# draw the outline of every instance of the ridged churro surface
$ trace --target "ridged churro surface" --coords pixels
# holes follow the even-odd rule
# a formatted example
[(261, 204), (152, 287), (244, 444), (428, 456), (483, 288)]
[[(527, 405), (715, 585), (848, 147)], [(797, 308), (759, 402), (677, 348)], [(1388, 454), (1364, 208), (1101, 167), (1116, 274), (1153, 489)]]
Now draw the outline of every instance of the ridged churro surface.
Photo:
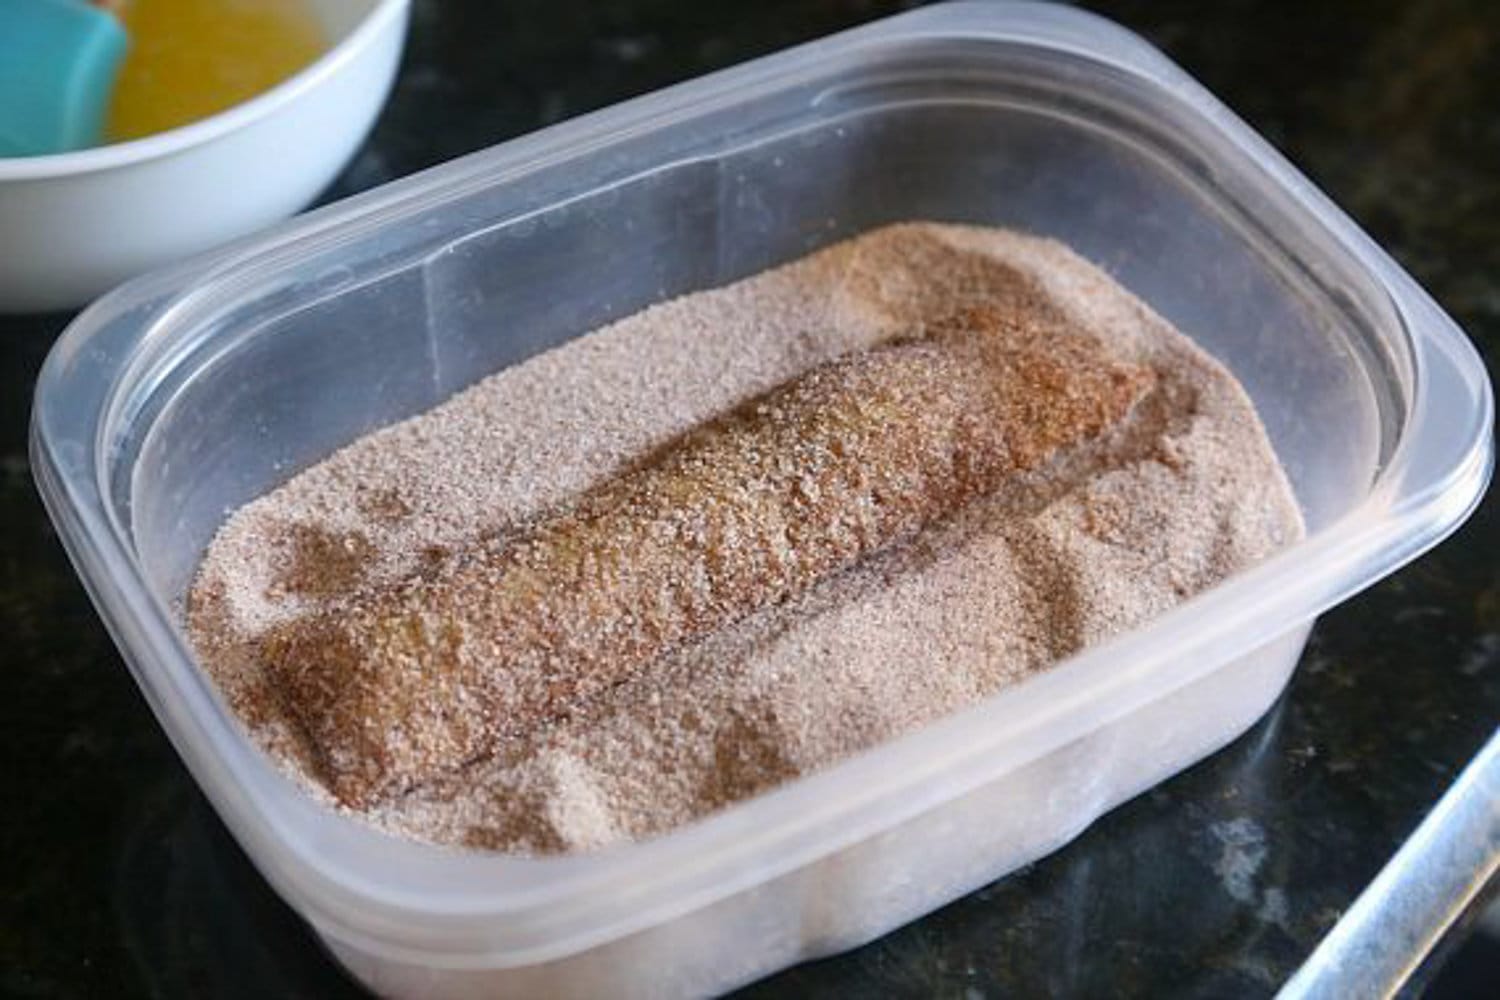
[(577, 851), (663, 832), (988, 697), (1082, 648), (1133, 627), (1301, 536), (1300, 516), (1248, 398), (1225, 370), (1099, 270), (1055, 242), (979, 227), (907, 223), (879, 229), (738, 283), (659, 304), (490, 377), (426, 414), (364, 437), (232, 515), (210, 546), (186, 602), (189, 631), (201, 659), (251, 733), (310, 794), (404, 837), (520, 854)]
[(825, 363), (689, 433), (535, 526), (496, 546), (478, 545), (432, 573), (318, 618), (291, 624), (267, 640), (267, 660), (313, 743), (327, 780), (340, 798), (355, 805), (441, 775), (493, 751), (499, 741), (569, 715), (579, 702), (627, 680), (673, 649), (790, 598), (1002, 486), (1006, 477), (1038, 467), (1117, 426), (1155, 382), (1150, 369), (1111, 360), (1096, 343), (1072, 330), (1019, 320), (993, 309), (972, 307), (935, 321), (933, 330)]

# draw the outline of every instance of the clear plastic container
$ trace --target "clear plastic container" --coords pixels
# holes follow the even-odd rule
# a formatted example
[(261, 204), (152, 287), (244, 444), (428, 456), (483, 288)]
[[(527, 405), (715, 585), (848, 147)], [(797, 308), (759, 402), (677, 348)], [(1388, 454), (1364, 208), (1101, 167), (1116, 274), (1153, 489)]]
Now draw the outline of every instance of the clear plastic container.
[[(1222, 746), (1249, 726), (1281, 692), (1314, 616), (1435, 544), (1472, 510), (1490, 474), (1493, 397), (1477, 355), (1455, 326), (1389, 257), (1237, 118), (1140, 38), (1090, 15), (1046, 5), (955, 4), (904, 15), (735, 68), (528, 136), (322, 210), (202, 260), (130, 284), (85, 312), (59, 341), (38, 380), (33, 439), (36, 475), (58, 530), (147, 699), (194, 775), (258, 868), (358, 978), (384, 994), (425, 996), (698, 994), (729, 988), (799, 960), (861, 944), (1068, 842), (1101, 813)], [(1134, 632), (936, 724), (658, 839), (582, 856), (531, 860), (443, 850), (394, 840), (316, 806), (279, 775), (237, 726), (187, 649), (175, 609), (197, 560), (226, 513), (363, 432), (425, 409), (484, 375), (662, 298), (725, 283), (890, 220), (931, 219), (1007, 225), (1061, 238), (1104, 267), (1227, 364), (1253, 395), (1311, 528), (1307, 540)]]

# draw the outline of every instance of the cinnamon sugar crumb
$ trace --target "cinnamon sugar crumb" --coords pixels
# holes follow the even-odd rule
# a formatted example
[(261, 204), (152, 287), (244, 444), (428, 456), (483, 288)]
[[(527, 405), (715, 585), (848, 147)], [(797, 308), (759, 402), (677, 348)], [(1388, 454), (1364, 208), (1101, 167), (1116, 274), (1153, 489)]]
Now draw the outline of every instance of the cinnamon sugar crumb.
[[(739, 283), (661, 304), (489, 378), (426, 414), (365, 437), (234, 514), (211, 545), (189, 597), (189, 627), (200, 657), (255, 736), (289, 772), (326, 800), (334, 787), (371, 822), (406, 837), (489, 850), (556, 854), (652, 835), (816, 769), (986, 696), (1088, 645), (1145, 620), (1301, 536), (1301, 518), (1248, 399), (1229, 374), (1112, 281), (1058, 244), (994, 229), (914, 224), (888, 227)], [(987, 431), (1010, 423), (1003, 466), (972, 490), (940, 477), (895, 530), (862, 527), (852, 469), (905, 484), (933, 463), (901, 428), (929, 425), (970, 386), (978, 359), (943, 346), (983, 327), (1017, 347), (994, 403), (963, 403)], [(738, 420), (755, 429), (839, 373), (902, 350), (900, 340), (940, 346), (899, 370), (935, 380), (894, 410), (871, 417), (867, 395), (838, 396), (857, 435), (836, 434), (813, 456), (795, 405), (788, 432), (736, 437), (716, 453), (713, 428)], [(384, 650), (405, 649), (411, 635), (447, 651), (435, 660), (391, 660), (379, 684), (418, 678), (411, 698), (348, 700)], [(338, 672), (319, 667), (320, 642), (351, 633), (367, 644)], [(787, 507), (773, 513), (744, 479), (784, 484)], [(498, 592), (518, 587), (517, 567), (537, 580), (538, 594), (493, 607)], [(348, 629), (370, 607), (388, 632)], [(781, 551), (767, 532), (784, 517), (792, 528)], [(560, 557), (582, 576), (547, 576)], [(532, 625), (515, 607), (542, 609)]]

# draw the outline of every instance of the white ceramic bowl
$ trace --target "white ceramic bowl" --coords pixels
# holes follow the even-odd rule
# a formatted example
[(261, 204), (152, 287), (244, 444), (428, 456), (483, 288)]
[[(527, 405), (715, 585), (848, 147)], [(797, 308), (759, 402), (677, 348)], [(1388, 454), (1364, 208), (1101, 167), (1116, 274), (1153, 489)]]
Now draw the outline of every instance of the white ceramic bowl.
[(0, 160), (0, 312), (28, 312), (77, 306), (130, 277), (272, 223), (304, 207), (333, 179), (366, 135), (391, 88), (407, 29), (410, 0), (309, 0), (334, 43), (322, 57), (278, 86), (210, 118), (134, 141), (57, 155)]

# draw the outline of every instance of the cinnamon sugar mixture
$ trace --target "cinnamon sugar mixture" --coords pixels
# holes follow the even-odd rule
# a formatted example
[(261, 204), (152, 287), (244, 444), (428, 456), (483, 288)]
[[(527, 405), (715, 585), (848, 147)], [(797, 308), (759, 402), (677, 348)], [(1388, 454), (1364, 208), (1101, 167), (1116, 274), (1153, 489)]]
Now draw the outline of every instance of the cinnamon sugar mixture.
[(1059, 244), (1001, 230), (913, 223), (877, 230), (737, 284), (663, 303), (491, 377), (423, 415), (364, 437), (234, 514), (212, 543), (188, 599), (188, 626), (202, 660), (255, 737), (310, 792), (387, 830), (422, 840), (523, 853), (563, 853), (656, 834), (968, 705), (1086, 646), (1141, 622), (1302, 536), (1298, 509), (1247, 397), (1229, 374), (1109, 278)]

